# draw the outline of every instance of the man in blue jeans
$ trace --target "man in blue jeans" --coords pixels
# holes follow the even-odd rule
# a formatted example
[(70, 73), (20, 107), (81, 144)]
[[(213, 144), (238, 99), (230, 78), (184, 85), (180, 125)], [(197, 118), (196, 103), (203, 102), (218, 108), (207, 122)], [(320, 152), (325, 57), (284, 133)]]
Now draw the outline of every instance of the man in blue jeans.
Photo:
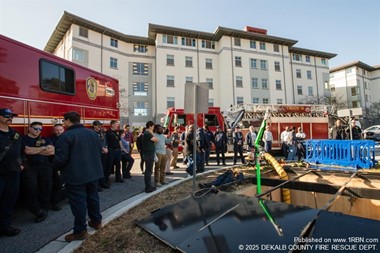
[(82, 240), (87, 237), (86, 210), (90, 219), (88, 225), (96, 230), (101, 228), (102, 217), (100, 213), (100, 208), (99, 197), (97, 188), (99, 179), (103, 177), (103, 172), (101, 160), (101, 153), (102, 149), (98, 135), (93, 131), (84, 127), (80, 122), (80, 115), (76, 112), (68, 112), (64, 114), (64, 124), (67, 130), (60, 138), (56, 145), (56, 151), (54, 159), (54, 167), (59, 168), (64, 182), (71, 209), (75, 219), (73, 232), (65, 237), (65, 241), (70, 242), (76, 240)]

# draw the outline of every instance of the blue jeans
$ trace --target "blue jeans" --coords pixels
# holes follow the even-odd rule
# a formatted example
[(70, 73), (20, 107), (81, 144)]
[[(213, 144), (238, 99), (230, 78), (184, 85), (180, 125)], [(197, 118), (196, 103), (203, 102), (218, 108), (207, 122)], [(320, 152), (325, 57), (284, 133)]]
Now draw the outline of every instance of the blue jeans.
[(91, 220), (96, 223), (101, 222), (102, 218), (100, 211), (100, 204), (98, 192), (97, 188), (98, 184), (98, 180), (94, 180), (96, 181), (89, 182), (85, 184), (77, 185), (66, 184), (66, 193), (70, 204), (71, 210), (74, 216), (74, 233), (80, 233), (86, 230), (87, 226), (86, 221), (86, 210), (88, 213), (88, 215)]
[(6, 229), (11, 225), (12, 211), (17, 199), (19, 191), (20, 181), (20, 173), (17, 171), (2, 175), (0, 175), (0, 230)]

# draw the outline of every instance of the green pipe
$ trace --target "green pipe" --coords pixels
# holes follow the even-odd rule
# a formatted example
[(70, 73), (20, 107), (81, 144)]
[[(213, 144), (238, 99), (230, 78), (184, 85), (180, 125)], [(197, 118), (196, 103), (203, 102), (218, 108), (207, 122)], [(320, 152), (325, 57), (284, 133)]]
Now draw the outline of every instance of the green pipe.
[(259, 131), (255, 141), (256, 153), (256, 168), (257, 186), (257, 194), (260, 194), (261, 192), (261, 182), (260, 167), (259, 156), (260, 140), (261, 140), (266, 127), (267, 115), (267, 113), (266, 113), (263, 120)]

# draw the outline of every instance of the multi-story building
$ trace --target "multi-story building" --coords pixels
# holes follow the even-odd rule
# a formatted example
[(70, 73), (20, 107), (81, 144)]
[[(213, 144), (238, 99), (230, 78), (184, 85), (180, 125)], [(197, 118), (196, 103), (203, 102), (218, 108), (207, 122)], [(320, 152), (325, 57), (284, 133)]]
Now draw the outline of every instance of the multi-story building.
[(323, 103), (322, 98), (330, 95), (329, 82), (329, 69), (328, 60), (337, 55), (335, 54), (294, 47), (297, 41), (268, 35), (266, 30), (250, 27), (241, 30), (219, 27), (212, 33), (165, 26), (153, 24), (149, 24), (148, 37), (126, 35), (69, 13), (65, 12), (46, 45), (45, 50), (64, 58), (119, 79), (121, 94), (120, 100), (122, 121), (127, 121), (133, 125), (141, 125), (149, 119), (160, 120), (168, 107), (183, 108), (185, 97), (185, 84), (204, 82), (209, 83), (209, 105), (226, 109), (231, 105), (243, 103), (283, 104), (314, 103)]
[(346, 108), (363, 108), (363, 118), (366, 125), (370, 125), (369, 118), (367, 117), (368, 111), (372, 104), (376, 102), (380, 104), (380, 65), (372, 67), (360, 61), (356, 61), (330, 69), (330, 88), (333, 101), (331, 102), (346, 105)]

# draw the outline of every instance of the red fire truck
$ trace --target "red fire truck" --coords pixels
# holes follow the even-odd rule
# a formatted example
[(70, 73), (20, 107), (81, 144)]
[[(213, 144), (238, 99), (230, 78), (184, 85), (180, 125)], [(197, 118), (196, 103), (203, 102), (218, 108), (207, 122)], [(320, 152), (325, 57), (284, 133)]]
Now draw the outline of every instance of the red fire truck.
[(97, 72), (42, 51), (0, 35), (0, 108), (10, 108), (20, 116), (13, 120), (13, 127), (17, 128), (20, 133), (26, 134), (28, 125), (34, 121), (42, 122), (45, 126), (42, 134), (48, 137), (51, 133), (51, 128), (54, 124), (62, 122), (62, 114), (68, 111), (76, 111), (80, 113), (84, 124), (89, 127), (95, 119), (107, 123), (113, 119), (119, 120), (119, 88), (117, 80)]
[[(244, 137), (248, 131), (249, 126), (253, 126), (258, 131), (262, 121), (266, 112), (269, 112), (270, 117), (267, 123), (270, 127), (274, 139), (272, 146), (273, 150), (281, 150), (281, 144), (280, 136), (285, 127), (302, 127), (307, 139), (328, 139), (328, 134), (329, 120), (328, 116), (331, 108), (325, 105), (280, 105), (258, 104), (245, 104), (241, 105), (232, 106), (225, 111), (221, 111), (219, 107), (209, 107), (208, 114), (198, 114), (198, 127), (203, 127), (206, 123), (212, 132), (216, 131), (216, 126), (220, 126), (223, 131), (226, 131), (228, 138), (228, 151), (233, 151), (232, 138), (232, 132), (234, 127), (238, 125), (241, 126)], [(180, 126), (181, 132), (185, 130), (185, 126), (194, 123), (194, 114), (185, 114), (183, 109), (169, 108), (164, 119), (164, 126), (168, 128), (171, 133), (176, 125)]]

